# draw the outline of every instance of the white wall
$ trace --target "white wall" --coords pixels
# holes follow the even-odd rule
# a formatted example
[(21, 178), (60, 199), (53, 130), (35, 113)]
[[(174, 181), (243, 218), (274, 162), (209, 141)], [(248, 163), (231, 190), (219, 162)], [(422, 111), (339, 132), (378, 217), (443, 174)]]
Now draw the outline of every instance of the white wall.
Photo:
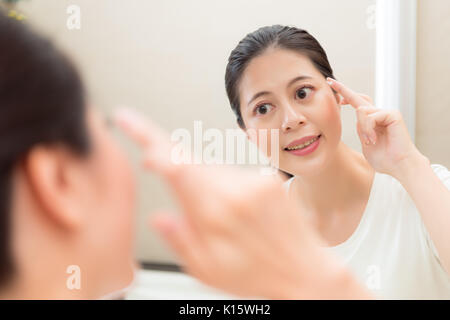
[(450, 79), (449, 75), (450, 65), (450, 0), (418, 0), (417, 40), (416, 109), (416, 144), (421, 152), (428, 156), (432, 163), (440, 163), (450, 169)]

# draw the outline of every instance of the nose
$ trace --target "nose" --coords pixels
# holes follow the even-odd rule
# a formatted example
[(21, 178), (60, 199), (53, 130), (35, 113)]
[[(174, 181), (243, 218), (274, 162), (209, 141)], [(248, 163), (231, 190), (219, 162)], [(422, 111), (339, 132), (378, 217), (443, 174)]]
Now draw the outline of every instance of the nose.
[(305, 123), (306, 119), (303, 114), (302, 114), (296, 110), (289, 104), (287, 104), (285, 108), (284, 117), (281, 128), (283, 132), (287, 132), (292, 130), (299, 126), (303, 125)]

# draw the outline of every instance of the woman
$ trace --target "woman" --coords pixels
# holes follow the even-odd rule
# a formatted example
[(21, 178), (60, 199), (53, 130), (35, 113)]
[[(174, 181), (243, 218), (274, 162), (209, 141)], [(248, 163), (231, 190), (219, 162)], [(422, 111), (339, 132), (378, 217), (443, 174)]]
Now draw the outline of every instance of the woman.
[[(325, 52), (315, 38), (305, 31), (297, 28), (276, 25), (259, 29), (245, 37), (231, 53), (226, 70), (225, 80), (227, 93), (238, 124), (244, 130), (273, 129), (279, 131), (279, 140), (271, 141), (270, 130), (266, 136), (270, 146), (262, 150), (278, 150), (279, 169), (293, 176), (285, 183), (290, 197), (298, 202), (299, 212), (307, 217), (331, 250), (342, 257), (361, 281), (365, 282), (374, 293), (385, 298), (450, 298), (450, 190), (450, 172), (441, 165), (429, 165), (428, 159), (419, 152), (411, 141), (399, 112), (374, 108), (368, 96), (358, 95), (335, 80)], [(362, 144), (363, 154), (352, 150), (341, 141), (341, 127), (340, 110), (342, 104), (351, 104), (357, 113), (357, 131)], [(277, 144), (278, 148), (272, 148), (270, 144)], [(259, 141), (249, 136), (258, 145)]]

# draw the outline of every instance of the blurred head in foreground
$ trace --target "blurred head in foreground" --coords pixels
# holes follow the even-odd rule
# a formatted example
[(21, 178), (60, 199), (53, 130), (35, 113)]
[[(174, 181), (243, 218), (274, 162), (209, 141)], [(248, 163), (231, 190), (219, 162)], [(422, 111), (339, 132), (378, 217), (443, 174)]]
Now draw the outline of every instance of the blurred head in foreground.
[(36, 34), (21, 22), (8, 18), (0, 10), (0, 291), (0, 298), (96, 298), (128, 286), (133, 277), (133, 240), (134, 182), (128, 162), (111, 137), (105, 124), (92, 108), (87, 106), (83, 85), (77, 71), (68, 59), (47, 40)]

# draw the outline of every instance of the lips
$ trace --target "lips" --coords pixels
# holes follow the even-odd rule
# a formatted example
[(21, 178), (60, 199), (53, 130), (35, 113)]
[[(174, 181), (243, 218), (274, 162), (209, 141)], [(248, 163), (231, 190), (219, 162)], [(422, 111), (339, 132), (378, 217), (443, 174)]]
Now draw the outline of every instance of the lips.
[(287, 145), (284, 149), (284, 150), (289, 151), (297, 149), (299, 149), (299, 147), (305, 147), (308, 145), (304, 145), (308, 143), (309, 144), (321, 137), (321, 134), (317, 135), (314, 135), (306, 136), (300, 139), (294, 141)]

